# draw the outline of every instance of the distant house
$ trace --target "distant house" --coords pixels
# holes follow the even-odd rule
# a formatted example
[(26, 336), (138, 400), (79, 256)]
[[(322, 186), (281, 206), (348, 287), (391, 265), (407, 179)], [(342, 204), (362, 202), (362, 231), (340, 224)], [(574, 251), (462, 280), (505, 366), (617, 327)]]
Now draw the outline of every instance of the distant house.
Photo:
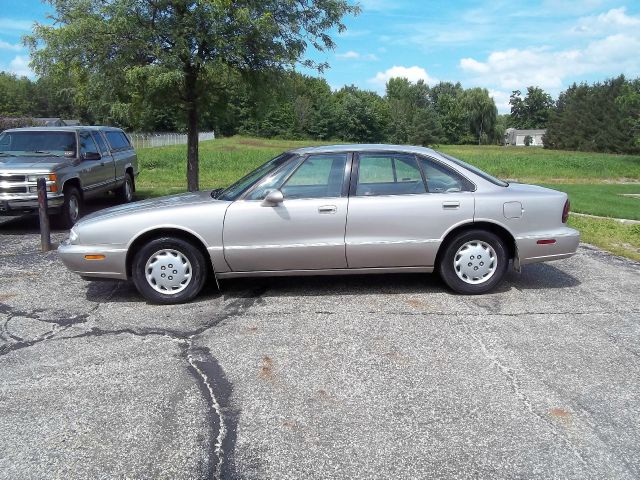
[(526, 138), (530, 136), (530, 141), (529, 146), (534, 146), (543, 147), (543, 137), (546, 133), (546, 129), (520, 129), (510, 128), (505, 131), (504, 144), (508, 146), (526, 146)]

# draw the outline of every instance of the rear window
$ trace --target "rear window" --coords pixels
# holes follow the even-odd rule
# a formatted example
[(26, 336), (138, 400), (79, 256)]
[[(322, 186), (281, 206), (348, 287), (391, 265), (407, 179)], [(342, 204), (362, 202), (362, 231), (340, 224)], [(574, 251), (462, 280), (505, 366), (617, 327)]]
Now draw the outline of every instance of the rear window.
[(130, 145), (128, 140), (124, 133), (120, 131), (106, 131), (105, 134), (110, 145), (113, 150), (129, 149)]
[(466, 169), (472, 172), (485, 180), (498, 186), (505, 187), (509, 186), (508, 182), (499, 179), (481, 170), (480, 169), (461, 160), (441, 152), (436, 152), (445, 158)]

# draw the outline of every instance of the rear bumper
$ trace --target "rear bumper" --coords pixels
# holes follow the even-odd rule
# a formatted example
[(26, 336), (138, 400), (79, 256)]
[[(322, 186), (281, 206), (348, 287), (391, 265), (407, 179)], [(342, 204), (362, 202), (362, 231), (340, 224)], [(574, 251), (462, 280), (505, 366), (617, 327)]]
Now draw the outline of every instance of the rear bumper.
[[(69, 244), (68, 241), (64, 241), (58, 248), (58, 252), (62, 261), (69, 270), (84, 277), (108, 278), (112, 279), (127, 280), (126, 267), (126, 256), (127, 252), (126, 248), (115, 248), (111, 246), (95, 246), (73, 245)], [(104, 259), (100, 260), (86, 260), (85, 255), (104, 255)]]
[[(531, 235), (516, 238), (520, 266), (521, 265), (557, 260), (570, 257), (576, 253), (580, 239), (580, 235), (577, 230), (567, 227), (562, 227), (552, 231)], [(547, 243), (539, 244), (538, 241), (546, 241), (551, 239), (555, 243)]]
[[(39, 207), (37, 195), (31, 196), (19, 197), (6, 197), (0, 196), (0, 215), (17, 215), (37, 211)], [(48, 197), (47, 201), (49, 210), (56, 211), (64, 204), (64, 198), (61, 194), (60, 196)]]

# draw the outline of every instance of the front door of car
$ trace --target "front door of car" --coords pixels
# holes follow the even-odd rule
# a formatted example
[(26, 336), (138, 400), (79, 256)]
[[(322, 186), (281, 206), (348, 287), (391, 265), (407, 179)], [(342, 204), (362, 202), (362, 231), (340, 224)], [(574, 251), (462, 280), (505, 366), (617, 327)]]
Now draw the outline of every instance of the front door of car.
[[(346, 195), (345, 176), (348, 154), (333, 154), (311, 155), (300, 162), (295, 161), (264, 181), (242, 199), (231, 204), (225, 214), (223, 237), (225, 259), (233, 271), (271, 271), (333, 269), (346, 268), (345, 247), (344, 239), (348, 200)], [(268, 194), (277, 190), (283, 194), (278, 201), (269, 201), (275, 196)]]
[(349, 268), (400, 267), (433, 267), (441, 239), (451, 226), (473, 220), (474, 200), (471, 184), (456, 173), (432, 160), (405, 154), (383, 153), (361, 153), (350, 196), (346, 236), (346, 249)]

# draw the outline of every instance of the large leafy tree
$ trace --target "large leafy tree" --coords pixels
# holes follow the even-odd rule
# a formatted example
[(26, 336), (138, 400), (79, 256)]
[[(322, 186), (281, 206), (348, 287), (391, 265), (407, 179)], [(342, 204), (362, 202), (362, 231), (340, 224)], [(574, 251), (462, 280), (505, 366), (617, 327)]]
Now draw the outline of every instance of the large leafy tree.
[(539, 87), (528, 86), (526, 95), (522, 99), (522, 94), (520, 90), (513, 91), (510, 97), (511, 113), (511, 123), (515, 128), (526, 129), (530, 129), (545, 128), (554, 105), (552, 97)]
[[(54, 24), (37, 24), (32, 35), (26, 39), (31, 47), (34, 68), (39, 75), (47, 75), (57, 71), (79, 71), (93, 79), (92, 85), (118, 92), (128, 83), (151, 85), (142, 92), (154, 92), (156, 105), (165, 104), (181, 108), (188, 133), (187, 183), (189, 191), (198, 190), (198, 124), (201, 102), (207, 95), (221, 67), (244, 72), (254, 72), (292, 67), (297, 63), (320, 70), (327, 66), (304, 58), (309, 45), (321, 50), (334, 48), (334, 43), (327, 31), (345, 29), (342, 18), (359, 10), (346, 0), (47, 0), (55, 9)], [(150, 99), (140, 98), (143, 103)]]
[(490, 96), (487, 89), (476, 87), (465, 91), (463, 101), (470, 127), (477, 136), (479, 146), (484, 141), (486, 142), (492, 134), (496, 123), (497, 113), (497, 109), (494, 101)]

